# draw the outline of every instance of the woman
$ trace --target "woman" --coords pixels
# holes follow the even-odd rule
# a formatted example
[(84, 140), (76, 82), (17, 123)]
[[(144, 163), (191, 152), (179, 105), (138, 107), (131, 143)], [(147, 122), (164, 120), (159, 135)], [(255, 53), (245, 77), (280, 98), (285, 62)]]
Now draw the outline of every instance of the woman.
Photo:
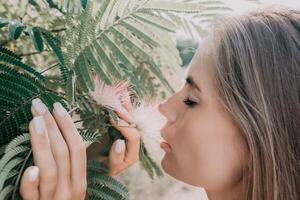
[[(210, 200), (233, 200), (237, 199), (266, 200), (299, 200), (300, 188), (299, 174), (300, 150), (299, 134), (300, 126), (300, 12), (283, 8), (272, 8), (237, 17), (226, 17), (216, 25), (210, 36), (206, 38), (194, 59), (188, 73), (184, 87), (159, 106), (160, 111), (168, 120), (160, 134), (167, 141), (160, 143), (166, 153), (162, 161), (162, 167), (167, 173), (179, 180), (205, 189)], [(85, 148), (69, 116), (59, 104), (55, 104), (55, 108), (52, 116), (39, 100), (34, 100), (33, 105), (34, 120), (30, 123), (31, 138), (36, 166), (26, 170), (21, 183), (21, 193), (24, 199), (84, 199), (86, 188), (85, 175)], [(139, 136), (137, 130), (118, 127), (113, 121), (112, 122), (125, 136), (126, 144), (120, 140), (115, 143), (109, 155), (110, 174), (115, 175), (135, 162), (138, 157)], [(119, 113), (122, 125), (126, 125), (129, 118), (128, 113)], [(123, 106), (131, 110), (130, 103)], [(41, 131), (47, 134), (34, 134)]]

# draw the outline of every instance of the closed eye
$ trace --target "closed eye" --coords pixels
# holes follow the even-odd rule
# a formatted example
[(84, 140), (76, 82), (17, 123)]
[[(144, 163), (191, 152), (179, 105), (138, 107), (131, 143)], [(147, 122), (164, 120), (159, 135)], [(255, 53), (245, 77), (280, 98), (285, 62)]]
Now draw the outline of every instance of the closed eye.
[(187, 98), (183, 101), (187, 106), (192, 107), (193, 107), (197, 105), (197, 102), (190, 100), (192, 99)]

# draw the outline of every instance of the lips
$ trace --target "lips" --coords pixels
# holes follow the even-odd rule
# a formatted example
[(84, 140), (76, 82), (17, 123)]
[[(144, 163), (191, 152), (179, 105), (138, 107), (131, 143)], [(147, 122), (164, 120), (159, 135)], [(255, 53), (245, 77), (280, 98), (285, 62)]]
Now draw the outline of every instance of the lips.
[(161, 141), (160, 146), (165, 152), (170, 152), (171, 150), (171, 146), (166, 142), (162, 142)]
[(163, 136), (164, 134), (161, 129), (161, 137), (162, 135), (161, 139), (160, 146), (165, 152), (170, 152), (171, 151), (171, 147), (169, 143), (167, 142)]

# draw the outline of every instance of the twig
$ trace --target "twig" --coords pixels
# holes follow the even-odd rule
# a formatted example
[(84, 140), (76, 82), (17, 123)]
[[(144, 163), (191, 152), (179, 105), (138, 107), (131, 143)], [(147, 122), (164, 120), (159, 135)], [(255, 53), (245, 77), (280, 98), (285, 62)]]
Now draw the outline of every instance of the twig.
[(17, 189), (17, 185), (19, 182), (23, 171), (30, 156), (32, 152), (32, 149), (30, 149), (30, 150), (26, 156), (23, 163), (21, 167), (20, 173), (19, 173), (15, 183), (15, 187), (13, 191), (12, 198), (12, 200), (16, 199), (15, 198), (16, 191)]
[(48, 30), (53, 33), (61, 32), (66, 30), (66, 28), (60, 28), (58, 29)]
[(75, 107), (67, 112), (71, 115), (74, 111), (78, 109), (80, 107)]
[(40, 72), (42, 74), (49, 70), (54, 68), (60, 65), (58, 64), (60, 63), (57, 63), (53, 65)]
[[(57, 28), (59, 29), (45, 30), (53, 33), (58, 33), (66, 30), (66, 28)], [(0, 46), (6, 46), (9, 42), (13, 42), (13, 40), (11, 39), (7, 39), (3, 41), (0, 43)], [(30, 36), (28, 35), (30, 34), (24, 31), (24, 35), (26, 36)]]
[(35, 52), (23, 53), (17, 55), (20, 57), (31, 56), (37, 54), (39, 54), (43, 52), (49, 52), (49, 50), (45, 50), (41, 52), (37, 51)]

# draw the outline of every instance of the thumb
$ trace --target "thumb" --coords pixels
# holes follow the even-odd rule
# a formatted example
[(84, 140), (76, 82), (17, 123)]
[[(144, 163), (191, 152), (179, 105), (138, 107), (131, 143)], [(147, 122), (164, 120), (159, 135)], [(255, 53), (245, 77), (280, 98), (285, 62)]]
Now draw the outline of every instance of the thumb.
[(20, 193), (22, 197), (23, 200), (38, 200), (39, 198), (39, 193), (38, 189), (39, 181), (39, 168), (36, 166), (31, 166), (26, 169), (22, 177), (20, 189)]
[(111, 175), (115, 175), (118, 171), (118, 166), (122, 163), (123, 163), (125, 155), (126, 146), (125, 144), (125, 140), (119, 139), (115, 141), (112, 146), (109, 153), (109, 164), (108, 162), (110, 173)]

